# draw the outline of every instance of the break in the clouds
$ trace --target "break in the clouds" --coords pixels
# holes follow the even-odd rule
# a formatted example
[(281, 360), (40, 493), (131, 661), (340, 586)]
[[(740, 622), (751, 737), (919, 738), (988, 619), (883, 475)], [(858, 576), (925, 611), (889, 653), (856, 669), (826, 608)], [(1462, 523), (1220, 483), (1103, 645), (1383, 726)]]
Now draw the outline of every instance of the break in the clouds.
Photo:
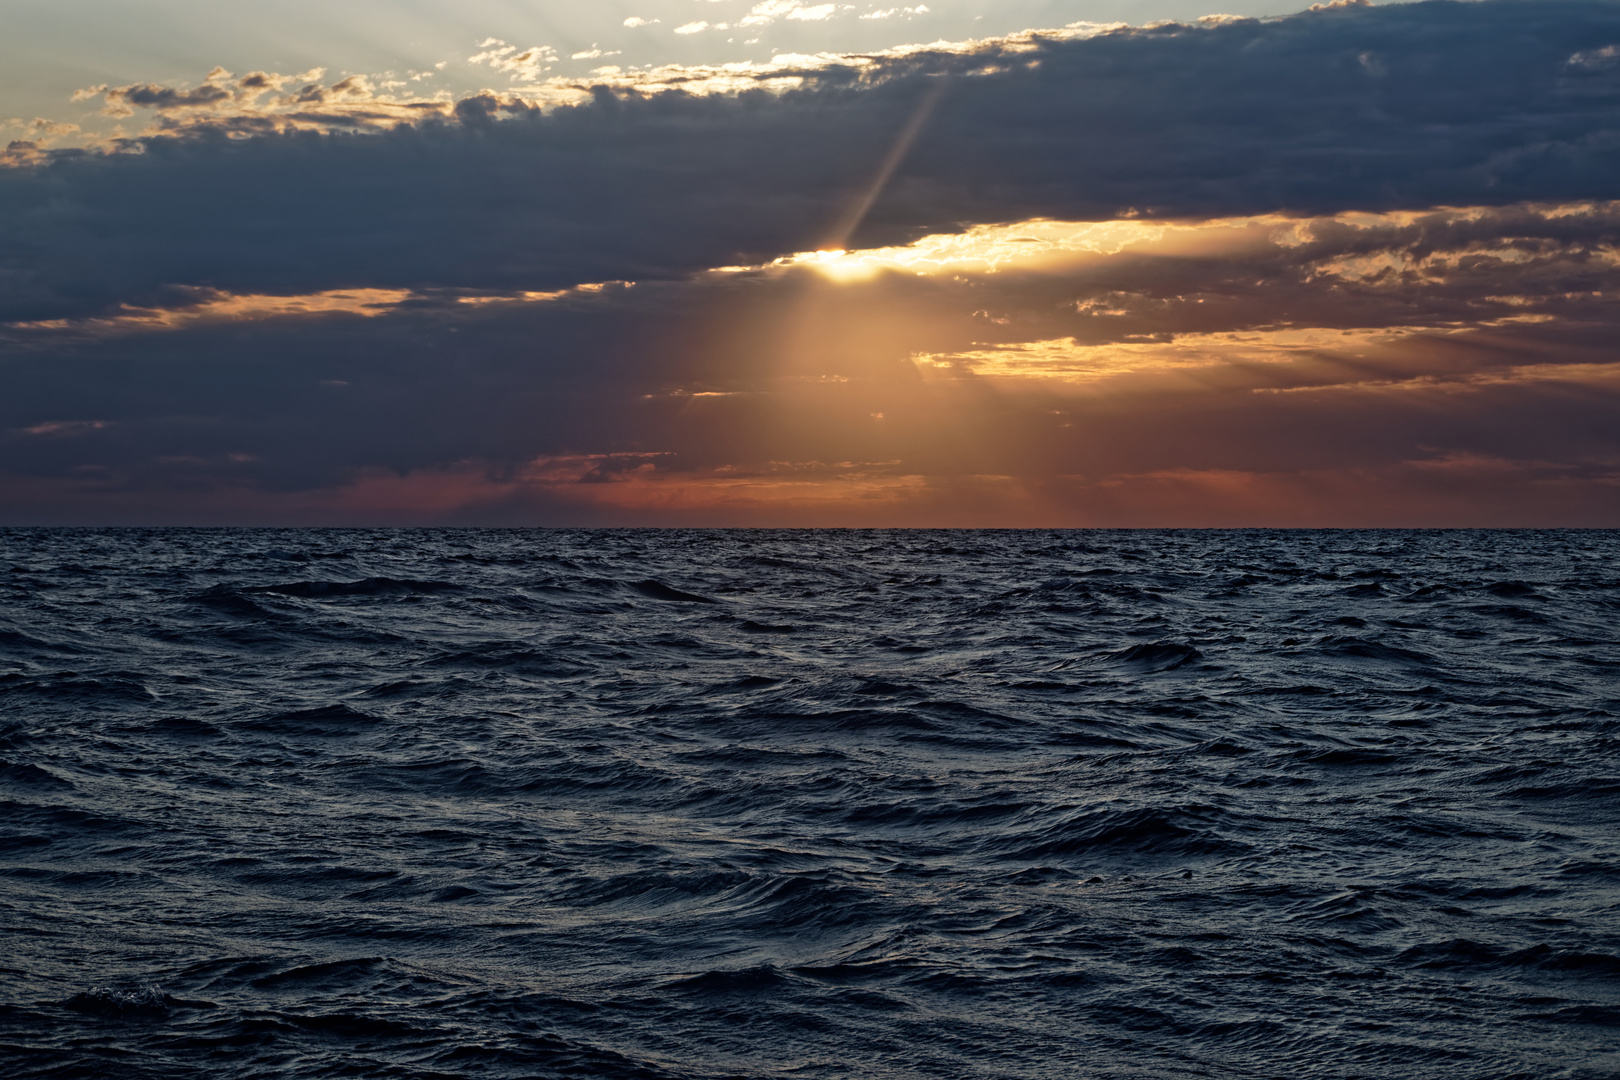
[[(0, 341), (9, 393), (0, 411), (0, 492), (11, 520), (666, 522), (837, 524), (1616, 524), (1620, 517), (1616, 272), (1620, 272), (1620, 4), (1554, 1), (1372, 5), (1336, 3), (1277, 20), (1222, 18), (1145, 27), (1081, 26), (968, 42), (720, 65), (601, 66), (586, 79), (559, 72), (556, 48), (479, 38), (467, 54), (501, 84), (460, 98), (348, 75), (213, 72), (191, 86), (97, 85), (86, 93), (142, 135), (67, 153), (19, 138), (0, 177)], [(756, 17), (811, 19), (818, 5), (759, 5)]]

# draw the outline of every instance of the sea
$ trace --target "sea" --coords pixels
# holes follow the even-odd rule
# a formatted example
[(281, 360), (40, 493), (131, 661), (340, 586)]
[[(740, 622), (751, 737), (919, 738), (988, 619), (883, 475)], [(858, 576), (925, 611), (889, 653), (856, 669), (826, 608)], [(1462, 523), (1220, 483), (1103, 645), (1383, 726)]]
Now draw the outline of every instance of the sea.
[(0, 542), (0, 1076), (161, 1080), (257, 1078), (603, 1078), (607, 1080), (1195, 1078), (1610, 1078), (1620, 1075), (1620, 531), (1021, 531), (9, 529)]

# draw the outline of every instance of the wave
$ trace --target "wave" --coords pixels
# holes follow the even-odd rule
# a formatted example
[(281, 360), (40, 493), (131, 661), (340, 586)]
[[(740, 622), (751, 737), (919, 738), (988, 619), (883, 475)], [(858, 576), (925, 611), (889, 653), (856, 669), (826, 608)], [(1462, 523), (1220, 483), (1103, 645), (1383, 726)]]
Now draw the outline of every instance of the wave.
[(1402, 665), (1431, 665), (1436, 661), (1434, 656), (1418, 651), (1390, 645), (1371, 639), (1341, 635), (1334, 635), (1321, 640), (1316, 647), (1317, 652), (1328, 657), (1355, 660), (1369, 660)]
[(1228, 814), (1209, 806), (1102, 808), (1066, 815), (1061, 821), (1009, 837), (999, 837), (985, 844), (1000, 859), (1032, 862), (1100, 855), (1111, 857), (1200, 857), (1242, 854), (1248, 846), (1223, 834), (1220, 827), (1229, 824)]
[(649, 579), (633, 583), (631, 587), (637, 592), (649, 598), (666, 602), (677, 603), (716, 604), (720, 602), (716, 599), (687, 592), (672, 587), (653, 579)]
[(1484, 591), (1492, 595), (1505, 598), (1522, 598), (1537, 597), (1541, 595), (1535, 586), (1521, 581), (1502, 581), (1489, 584), (1484, 587)]
[(64, 790), (73, 790), (74, 784), (38, 766), (27, 762), (15, 763), (0, 759), (0, 786), (7, 786)]
[(338, 737), (356, 735), (375, 729), (378, 725), (378, 719), (341, 703), (321, 707), (277, 713), (242, 722), (239, 727), (246, 730), (284, 735), (326, 737)]
[(83, 655), (86, 651), (82, 645), (65, 641), (50, 641), (21, 631), (0, 629), (0, 655), (10, 654), (16, 656), (62, 656)]
[(1204, 657), (1201, 652), (1190, 645), (1171, 642), (1154, 642), (1135, 645), (1115, 652), (1105, 654), (1106, 659), (1147, 671), (1168, 671), (1175, 670)]
[(1533, 968), (1549, 972), (1567, 973), (1602, 978), (1620, 977), (1620, 956), (1603, 953), (1589, 953), (1559, 948), (1543, 943), (1524, 948), (1511, 948), (1458, 938), (1409, 947), (1394, 957), (1397, 963), (1422, 969), (1490, 969)]
[(462, 586), (450, 582), (394, 579), (386, 577), (372, 577), (356, 581), (304, 581), (248, 587), (238, 587), (237, 591), (244, 594), (270, 594), (305, 599), (320, 599), (350, 597), (403, 597), (432, 596), (463, 591)]
[(1620, 700), (1614, 688), (1620, 533), (1403, 532), (376, 530), (0, 530), (7, 605), (0, 638), (0, 1075), (200, 1080), (310, 1076), (724, 1079), (773, 1075), (1040, 1080), (1053, 1076), (1579, 1076), (1610, 1050), (1619, 949), (1603, 918), (1620, 871)]
[(127, 988), (98, 987), (77, 993), (62, 1003), (64, 1007), (73, 1011), (93, 1014), (122, 1016), (137, 1015), (162, 1015), (167, 1013), (174, 1000), (156, 986), (146, 985)]

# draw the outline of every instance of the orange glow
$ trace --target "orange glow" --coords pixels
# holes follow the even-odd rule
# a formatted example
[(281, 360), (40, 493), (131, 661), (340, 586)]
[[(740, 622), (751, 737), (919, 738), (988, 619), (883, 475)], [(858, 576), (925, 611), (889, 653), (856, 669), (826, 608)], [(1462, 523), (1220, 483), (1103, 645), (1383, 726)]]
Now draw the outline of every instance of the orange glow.
[(207, 292), (207, 298), (192, 306), (177, 308), (138, 308), (125, 305), (119, 314), (79, 320), (55, 320), (9, 324), (10, 329), (26, 331), (75, 331), (92, 334), (180, 330), (198, 323), (259, 320), (341, 314), (372, 318), (387, 314), (412, 296), (410, 290), (352, 289), (288, 296)]
[[(958, 233), (932, 234), (905, 246), (855, 250), (821, 250), (788, 255), (767, 266), (717, 268), (718, 273), (754, 272), (771, 268), (807, 267), (839, 283), (865, 282), (885, 272), (930, 276), (983, 275), (1009, 271), (1056, 272), (1119, 255), (1228, 257), (1274, 249), (1299, 249), (1334, 231), (1368, 237), (1410, 228), (1428, 219), (1440, 224), (1467, 224), (1491, 212), (1491, 208), (1439, 208), (1426, 211), (1356, 212), (1309, 218), (1272, 214), (1188, 221), (1129, 218), (1088, 222), (1036, 219), (1007, 224), (981, 224)], [(1417, 256), (1399, 247), (1323, 259), (1317, 268), (1320, 276), (1362, 281), (1388, 271), (1425, 271), (1456, 266), (1462, 258), (1489, 258), (1508, 263), (1529, 261), (1532, 254), (1516, 247), (1499, 245), (1492, 247), (1469, 246), (1464, 250), (1433, 250)], [(1579, 214), (1605, 214), (1620, 211), (1620, 202), (1541, 205), (1522, 208), (1528, 213), (1548, 221)], [(1608, 266), (1620, 266), (1620, 252), (1605, 246), (1590, 254)]]
[(949, 354), (918, 354), (913, 360), (928, 374), (942, 370), (998, 379), (1043, 379), (1075, 384), (1094, 383), (1120, 375), (1152, 373), (1236, 363), (1288, 363), (1302, 351), (1355, 350), (1395, 342), (1405, 335), (1423, 331), (1416, 327), (1390, 327), (1371, 330), (1339, 330), (1316, 328), (1179, 335), (1171, 342), (1123, 342), (1084, 346), (1071, 339), (1041, 341)]
[[(375, 356), (410, 349), (419, 319), (466, 331), (458, 341), (535, 342), (536, 365), (481, 369), (475, 344), (461, 360), (487, 397), (466, 400), (470, 415), (520, 402), (505, 420), (529, 461), (426, 462), (403, 474), (361, 469), (340, 487), (276, 495), (224, 484), (211, 496), (222, 519), (260, 507), (271, 520), (777, 525), (1301, 525), (1600, 523), (1620, 504), (1620, 463), (1601, 456), (1605, 402), (1620, 400), (1620, 367), (1612, 351), (1614, 249), (1565, 243), (1547, 224), (1568, 215), (1620, 215), (1620, 203), (1189, 221), (1023, 222), (983, 226), (884, 249), (801, 252), (762, 266), (721, 268), (687, 279), (474, 295), (359, 289), (286, 297), (198, 292), (196, 304), (10, 330), (104, 335), (283, 320), (294, 343), (300, 319), (361, 317), (377, 328)], [(91, 447), (126, 428), (55, 414), (16, 437)], [(565, 402), (547, 405), (549, 342), (567, 341)], [(567, 439), (549, 443), (554, 416), (569, 416)], [(540, 401), (531, 435), (521, 410)], [(461, 367), (439, 384), (454, 395)]]
[[(198, 324), (258, 321), (340, 315), (374, 318), (394, 313), (402, 304), (421, 297), (411, 290), (360, 288), (281, 296), (262, 294), (235, 294), (213, 290), (195, 290), (202, 298), (193, 305), (163, 308), (125, 306), (116, 314), (80, 319), (61, 319), (4, 324), (0, 329), (27, 332), (74, 332), (95, 337), (126, 333), (183, 330)], [(635, 282), (586, 283), (567, 289), (545, 292), (530, 291), (454, 297), (454, 303), (474, 307), (550, 303), (571, 297), (600, 294), (634, 287)]]

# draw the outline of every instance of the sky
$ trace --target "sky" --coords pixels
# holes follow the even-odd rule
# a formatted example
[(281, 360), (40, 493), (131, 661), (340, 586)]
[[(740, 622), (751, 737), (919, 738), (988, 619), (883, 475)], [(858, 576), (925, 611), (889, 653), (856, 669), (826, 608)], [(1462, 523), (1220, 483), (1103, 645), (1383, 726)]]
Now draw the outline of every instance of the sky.
[(1155, 0), (810, 4), (788, 0), (630, 0), (589, 5), (507, 0), (206, 5), (185, 0), (11, 0), (0, 65), (0, 524), (570, 525), (1064, 527), (1620, 527), (1620, 2), (1589, 0), (1221, 5)]

